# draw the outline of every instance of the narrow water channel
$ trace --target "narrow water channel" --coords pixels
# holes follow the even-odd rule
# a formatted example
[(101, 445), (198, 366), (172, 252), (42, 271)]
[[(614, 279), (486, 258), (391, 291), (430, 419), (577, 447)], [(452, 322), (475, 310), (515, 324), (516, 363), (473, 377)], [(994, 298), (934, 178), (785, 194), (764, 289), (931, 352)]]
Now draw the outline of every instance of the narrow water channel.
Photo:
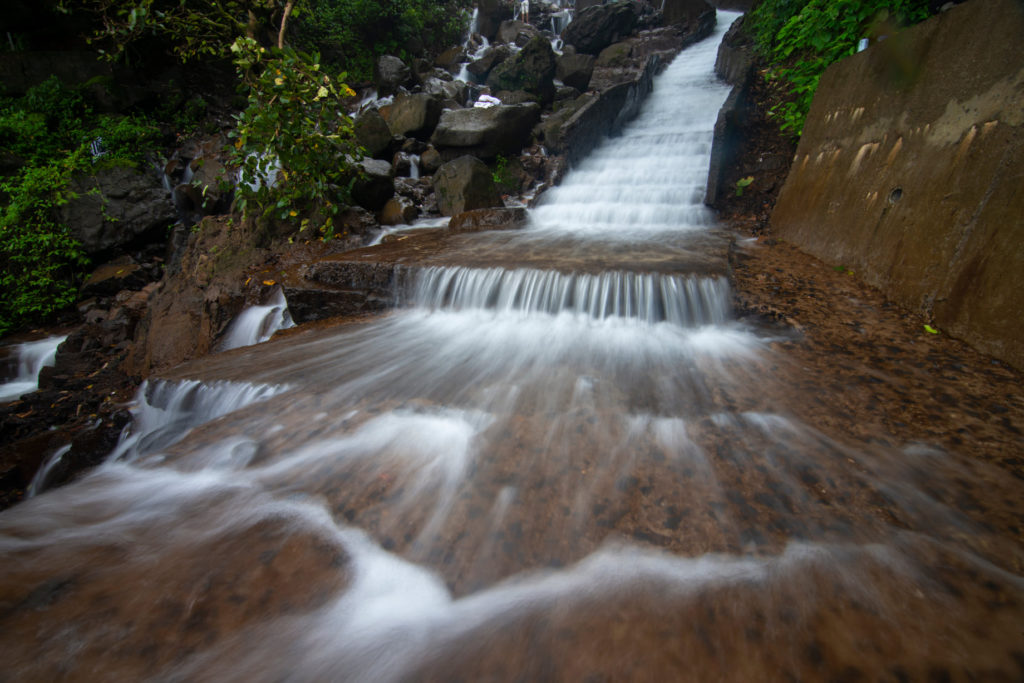
[(1009, 499), (988, 525), (969, 513), (982, 497), (1015, 494), (1021, 487), (992, 488), (993, 473), (922, 444), (861, 443), (800, 420), (802, 402), (767, 333), (743, 325), (731, 314), (724, 236), (701, 201), (714, 119), (727, 91), (712, 72), (718, 42), (733, 16), (723, 15), (713, 37), (686, 50), (662, 73), (640, 117), (568, 176), (537, 210), (523, 235), (477, 235), (471, 262), (422, 268), (396, 297), (402, 307), (380, 319), (301, 333), (202, 359), (142, 387), (134, 429), (104, 466), (75, 484), (42, 494), (0, 515), (0, 680), (406, 680), (1014, 680), (1024, 665), (1024, 552), (1001, 530), (1019, 523)]

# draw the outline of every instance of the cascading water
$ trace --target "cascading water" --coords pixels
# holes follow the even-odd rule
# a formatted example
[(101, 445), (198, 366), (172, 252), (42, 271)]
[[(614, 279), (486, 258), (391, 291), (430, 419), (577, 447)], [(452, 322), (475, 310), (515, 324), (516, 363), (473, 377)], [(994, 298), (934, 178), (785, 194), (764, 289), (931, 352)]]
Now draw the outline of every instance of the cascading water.
[(294, 325), (287, 307), (287, 303), (281, 288), (276, 286), (266, 304), (247, 307), (232, 321), (221, 344), (220, 350), (227, 350), (260, 343), (267, 341), (279, 330), (289, 328)]
[(0, 402), (12, 401), (24, 394), (34, 391), (38, 388), (38, 380), (39, 374), (43, 367), (54, 366), (56, 352), (61, 343), (65, 340), (67, 336), (52, 336), (41, 340), (19, 344), (14, 351), (12, 360), (16, 366), (16, 371), (13, 377), (0, 385)]
[(782, 372), (773, 341), (731, 319), (724, 253), (710, 237), (712, 218), (696, 201), (711, 125), (726, 90), (711, 79), (716, 44), (710, 40), (687, 49), (656, 82), (654, 97), (636, 124), (603, 147), (538, 209), (524, 234), (477, 234), (451, 264), (414, 271), (398, 310), (379, 319), (314, 330), (208, 357), (143, 388), (131, 434), (102, 468), (73, 485), (44, 493), (0, 516), (0, 645), (11, 677), (197, 680), (707, 680), (1015, 678), (1024, 612), (1021, 547), (943, 500), (1020, 500), (1020, 486), (931, 448), (842, 441), (800, 422), (803, 378)]

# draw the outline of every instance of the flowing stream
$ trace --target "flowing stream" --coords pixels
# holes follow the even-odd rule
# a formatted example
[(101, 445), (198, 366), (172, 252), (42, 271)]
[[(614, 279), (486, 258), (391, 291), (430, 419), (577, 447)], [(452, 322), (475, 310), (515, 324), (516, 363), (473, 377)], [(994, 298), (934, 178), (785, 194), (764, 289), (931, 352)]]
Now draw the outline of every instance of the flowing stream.
[(210, 356), (141, 388), (133, 428), (105, 465), (75, 484), (46, 492), (0, 515), (0, 676), (20, 680), (213, 680), (384, 681), (415, 680), (1013, 680), (1024, 663), (1024, 556), (1019, 545), (945, 500), (1019, 499), (1020, 486), (923, 444), (859, 443), (802, 422), (803, 400), (765, 333), (738, 323), (731, 312), (725, 237), (701, 203), (712, 127), (728, 88), (712, 77), (717, 43), (734, 16), (722, 13), (714, 37), (685, 50), (659, 78), (639, 118), (582, 164), (534, 212), (526, 232), (471, 235), (472, 250), (414, 272), (393, 313), (377, 319), (308, 331)]

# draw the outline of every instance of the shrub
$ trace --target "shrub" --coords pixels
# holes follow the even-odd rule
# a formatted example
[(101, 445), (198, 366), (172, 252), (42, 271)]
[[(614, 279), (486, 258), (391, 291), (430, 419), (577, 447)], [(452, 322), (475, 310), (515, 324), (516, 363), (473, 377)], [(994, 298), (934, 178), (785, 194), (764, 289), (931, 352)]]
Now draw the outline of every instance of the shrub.
[[(374, 62), (379, 55), (393, 54), (407, 61), (425, 51), (438, 50), (460, 42), (467, 28), (469, 0), (311, 0), (296, 19), (296, 40), (303, 49), (315, 48), (324, 54), (328, 63), (343, 69), (358, 80), (369, 80)], [(431, 44), (423, 43), (426, 36)]]
[(262, 49), (253, 39), (239, 38), (233, 46), (239, 71), (248, 91), (248, 107), (236, 117), (237, 127), (229, 135), (233, 142), (229, 150), (232, 161), (239, 169), (239, 207), (247, 216), (254, 214), (309, 225), (299, 217), (312, 211), (322, 216), (313, 228), (320, 229), (329, 239), (333, 232), (333, 216), (351, 200), (351, 187), (356, 178), (353, 166), (362, 157), (354, 136), (353, 123), (341, 107), (339, 98), (356, 94), (340, 79), (332, 77), (322, 70), (316, 55), (306, 55), (290, 49)]
[(782, 130), (800, 135), (821, 75), (829, 65), (855, 52), (860, 39), (868, 37), (881, 26), (914, 24), (926, 18), (929, 13), (927, 0), (763, 0), (750, 14), (751, 30), (760, 51), (772, 64), (768, 77), (781, 80), (786, 83), (791, 98), (773, 108), (773, 114), (779, 118)]
[[(6, 100), (0, 107), (0, 147), (21, 157), (25, 163), (19, 172), (0, 183), (0, 191), (5, 203), (0, 212), (0, 284), (5, 295), (0, 302), (0, 335), (23, 325), (39, 322), (75, 302), (78, 281), (88, 261), (67, 226), (58, 221), (56, 209), (73, 196), (67, 189), (71, 176), (89, 172), (95, 164), (116, 161), (140, 163), (158, 135), (157, 128), (141, 117), (95, 115), (79, 91), (67, 87), (53, 76), (19, 99)], [(95, 158), (90, 145), (101, 138), (104, 155)]]

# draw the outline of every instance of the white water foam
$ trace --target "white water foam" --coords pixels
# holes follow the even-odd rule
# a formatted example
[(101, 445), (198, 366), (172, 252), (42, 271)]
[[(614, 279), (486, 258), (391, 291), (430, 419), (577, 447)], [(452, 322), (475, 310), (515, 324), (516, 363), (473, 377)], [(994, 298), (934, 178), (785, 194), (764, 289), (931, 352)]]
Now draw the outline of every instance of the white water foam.
[(730, 291), (727, 279), (613, 271), (599, 274), (564, 274), (557, 271), (528, 269), (505, 270), (500, 268), (478, 269), (458, 267), (430, 267), (419, 272), (408, 302), (420, 307), (449, 310), (487, 309), (505, 313), (519, 312), (524, 315), (543, 313), (554, 315), (568, 313), (598, 319), (623, 318), (651, 324), (663, 321), (685, 327), (726, 324), (730, 317)]
[(221, 351), (262, 343), (270, 339), (277, 331), (294, 326), (282, 288), (278, 286), (273, 290), (266, 304), (251, 306), (242, 311), (231, 323), (220, 346)]
[[(729, 91), (728, 85), (715, 79), (712, 68), (717, 52), (718, 41), (709, 39), (688, 48), (656, 80), (654, 89), (637, 118), (623, 129), (621, 135), (600, 146), (566, 177), (561, 185), (549, 191), (531, 217), (531, 227), (537, 230), (607, 237), (621, 236), (625, 238), (654, 237), (664, 232), (702, 229), (714, 223), (714, 214), (702, 204), (709, 164), (710, 147), (717, 114)], [(734, 15), (722, 13), (718, 30), (720, 34)], [(679, 93), (685, 90), (687, 97), (680, 98)]]
[(60, 345), (68, 337), (64, 336), (52, 336), (38, 341), (28, 342), (17, 345), (15, 352), (17, 359), (17, 373), (14, 378), (0, 385), (0, 402), (12, 401), (25, 394), (30, 393), (38, 389), (38, 376), (43, 367), (52, 367), (55, 362), (56, 351)]

